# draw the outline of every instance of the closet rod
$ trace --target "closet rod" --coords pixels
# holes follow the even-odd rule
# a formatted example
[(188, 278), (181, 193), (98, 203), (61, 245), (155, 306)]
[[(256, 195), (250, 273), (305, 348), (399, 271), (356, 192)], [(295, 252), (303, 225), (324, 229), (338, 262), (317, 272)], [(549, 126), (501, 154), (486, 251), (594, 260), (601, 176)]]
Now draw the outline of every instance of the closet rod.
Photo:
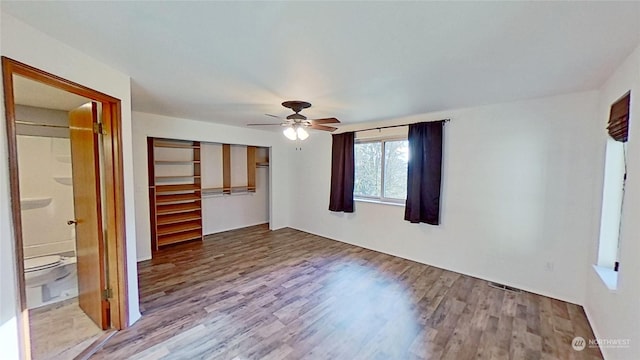
[(17, 120), (14, 122), (18, 125), (33, 126), (38, 126), (56, 128), (60, 128), (69, 129), (69, 126), (60, 125), (48, 124), (43, 124), (34, 122)]
[[(379, 130), (388, 128), (392, 128), (399, 127), (408, 126), (415, 123), (411, 123), (407, 124), (402, 124), (386, 126), (382, 126), (364, 129), (353, 130), (356, 132), (374, 130)], [(429, 122), (431, 122), (442, 121), (446, 123), (452, 120), (448, 118), (446, 119), (431, 121), (427, 121)]]

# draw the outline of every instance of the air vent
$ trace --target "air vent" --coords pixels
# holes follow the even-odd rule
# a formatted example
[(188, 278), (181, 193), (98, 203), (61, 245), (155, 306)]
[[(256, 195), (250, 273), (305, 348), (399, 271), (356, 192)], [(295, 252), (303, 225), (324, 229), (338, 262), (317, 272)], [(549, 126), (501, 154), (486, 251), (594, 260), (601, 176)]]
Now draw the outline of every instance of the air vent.
[(506, 285), (493, 282), (489, 282), (488, 285), (491, 287), (500, 289), (508, 291), (517, 293), (521, 293), (522, 291), (522, 290), (512, 287)]

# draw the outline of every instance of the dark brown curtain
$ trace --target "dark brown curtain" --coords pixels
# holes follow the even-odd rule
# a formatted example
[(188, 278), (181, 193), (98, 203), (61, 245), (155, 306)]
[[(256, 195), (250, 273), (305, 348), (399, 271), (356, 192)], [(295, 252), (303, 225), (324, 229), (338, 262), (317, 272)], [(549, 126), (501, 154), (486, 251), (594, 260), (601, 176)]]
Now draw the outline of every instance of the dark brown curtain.
[(630, 93), (628, 93), (610, 107), (610, 116), (607, 129), (609, 134), (615, 141), (626, 142), (628, 138), (629, 111), (630, 103)]
[(332, 153), (331, 184), (331, 188), (329, 210), (337, 212), (354, 212), (354, 198), (353, 200), (355, 166), (354, 165), (354, 131), (340, 134), (333, 134)]
[(434, 225), (439, 225), (442, 160), (443, 132), (444, 120), (434, 122), (426, 122), (409, 125), (409, 132), (408, 136), (409, 148), (408, 176), (407, 181), (407, 197), (405, 211), (405, 220), (415, 223), (423, 222)]

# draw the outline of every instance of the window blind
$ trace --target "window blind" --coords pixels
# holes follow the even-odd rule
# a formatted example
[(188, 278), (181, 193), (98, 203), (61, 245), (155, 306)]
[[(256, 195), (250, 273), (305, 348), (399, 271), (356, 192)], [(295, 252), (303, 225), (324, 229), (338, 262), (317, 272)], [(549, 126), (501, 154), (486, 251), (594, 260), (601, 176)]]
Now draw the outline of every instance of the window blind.
[(610, 111), (610, 116), (607, 128), (609, 134), (615, 141), (626, 142), (628, 138), (629, 111), (630, 105), (630, 93), (628, 93), (613, 104)]

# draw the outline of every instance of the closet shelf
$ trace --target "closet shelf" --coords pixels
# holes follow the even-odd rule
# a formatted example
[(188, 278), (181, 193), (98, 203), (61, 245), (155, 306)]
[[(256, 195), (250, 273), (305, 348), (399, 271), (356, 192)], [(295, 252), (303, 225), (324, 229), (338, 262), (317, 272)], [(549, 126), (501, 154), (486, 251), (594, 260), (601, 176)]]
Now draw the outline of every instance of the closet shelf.
[(30, 198), (24, 198), (20, 200), (21, 210), (29, 210), (46, 207), (47, 206), (51, 203), (52, 199), (51, 197), (34, 197)]
[(174, 185), (156, 185), (155, 188), (157, 194), (177, 192), (186, 192), (190, 191), (192, 192), (200, 190), (200, 184), (176, 184)]
[(201, 229), (202, 227), (200, 221), (190, 221), (192, 222), (187, 222), (164, 225), (158, 227), (158, 234), (160, 237), (177, 233), (186, 232)]
[(256, 191), (256, 187), (252, 186), (237, 186), (231, 188), (231, 193), (237, 193), (254, 192)]
[[(148, 156), (149, 190), (151, 210), (151, 223), (152, 247), (155, 252), (162, 246), (190, 240), (202, 239), (201, 172), (200, 143), (196, 141), (180, 140), (161, 138), (148, 138)], [(166, 148), (158, 152), (156, 151), (160, 148)], [(156, 159), (157, 154), (160, 158)], [(156, 173), (161, 170), (160, 174)]]
[(165, 204), (178, 203), (191, 202), (200, 200), (200, 194), (196, 193), (188, 193), (184, 194), (157, 195), (156, 199), (156, 203), (159, 205)]
[(53, 176), (54, 180), (60, 184), (70, 186), (72, 185), (73, 181), (71, 176)]
[(155, 176), (155, 179), (158, 180), (179, 179), (186, 178), (195, 178), (199, 179), (200, 177), (200, 175), (171, 175), (167, 176)]
[(173, 148), (194, 149), (199, 149), (200, 147), (199, 143), (197, 142), (182, 142), (174, 141), (176, 142), (170, 141), (157, 140), (153, 143), (155, 147), (168, 148)]
[(191, 202), (189, 203), (172, 204), (166, 205), (158, 205), (156, 211), (158, 215), (173, 214), (188, 212), (196, 211), (201, 209), (200, 202)]
[(196, 163), (200, 163), (200, 160), (156, 160), (155, 163), (157, 165), (190, 165)]
[(228, 194), (247, 193), (256, 192), (256, 187), (252, 186), (235, 186), (231, 187), (225, 187), (205, 188), (201, 188), (204, 195)]
[(158, 216), (157, 225), (159, 226), (177, 223), (185, 222), (190, 221), (201, 220), (201, 216), (199, 211), (195, 211), (191, 212), (174, 214), (162, 215)]
[(158, 246), (164, 246), (191, 240), (201, 240), (202, 236), (201, 230), (200, 229), (196, 230), (187, 232), (174, 234), (168, 236), (158, 237)]
[(215, 192), (220, 191), (229, 190), (232, 188), (218, 187), (203, 187), (202, 190), (204, 192)]

